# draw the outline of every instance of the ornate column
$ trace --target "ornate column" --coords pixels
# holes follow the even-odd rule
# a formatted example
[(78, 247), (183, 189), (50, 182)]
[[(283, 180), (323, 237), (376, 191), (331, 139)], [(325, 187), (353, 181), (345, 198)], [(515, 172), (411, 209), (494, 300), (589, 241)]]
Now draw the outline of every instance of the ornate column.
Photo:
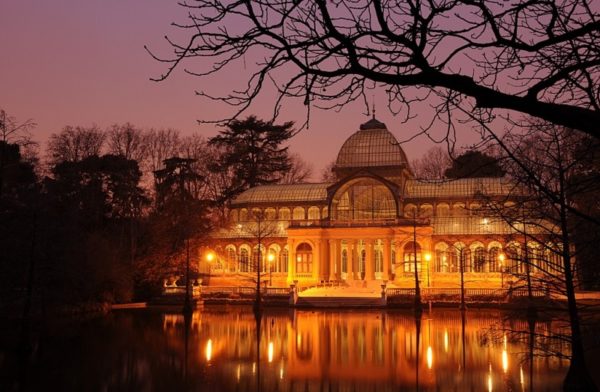
[(367, 239), (365, 246), (366, 255), (365, 268), (365, 280), (374, 280), (374, 262), (373, 258), (374, 248), (374, 243), (372, 239)]
[(322, 242), (319, 238), (314, 241), (315, 245), (315, 249), (313, 249), (313, 257), (312, 278), (313, 280), (318, 282), (319, 278), (320, 278), (321, 260), (321, 242)]
[(337, 259), (337, 241), (333, 239), (329, 239), (329, 280), (337, 280), (340, 273), (338, 269), (336, 269)]
[(391, 239), (386, 237), (383, 241), (383, 270), (382, 279), (387, 281), (388, 279), (389, 281), (389, 270), (391, 263)]
[(288, 239), (288, 282), (293, 282), (296, 278), (296, 258), (295, 241), (290, 239)]
[(354, 266), (356, 259), (356, 254), (355, 256), (356, 248), (356, 240), (350, 240), (352, 241), (348, 241), (348, 267), (347, 280), (353, 280), (355, 279), (354, 270)]

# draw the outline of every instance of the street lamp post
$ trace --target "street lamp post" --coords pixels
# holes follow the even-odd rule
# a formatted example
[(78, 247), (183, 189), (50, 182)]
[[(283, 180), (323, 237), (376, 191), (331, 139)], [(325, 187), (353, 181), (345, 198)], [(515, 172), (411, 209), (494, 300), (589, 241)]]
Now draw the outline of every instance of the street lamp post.
[(430, 266), (430, 262), (432, 258), (432, 257), (431, 253), (427, 252), (429, 253), (425, 253), (424, 258), (425, 256), (425, 260), (427, 263), (427, 286), (429, 289), (430, 285), (430, 275), (431, 271)]
[(272, 265), (275, 258), (275, 257), (273, 253), (269, 253), (267, 257), (269, 268), (269, 286), (272, 286)]
[(208, 271), (209, 279), (211, 275), (212, 263), (213, 259), (214, 261), (214, 255), (212, 252), (208, 252), (206, 255), (206, 259), (208, 266)]

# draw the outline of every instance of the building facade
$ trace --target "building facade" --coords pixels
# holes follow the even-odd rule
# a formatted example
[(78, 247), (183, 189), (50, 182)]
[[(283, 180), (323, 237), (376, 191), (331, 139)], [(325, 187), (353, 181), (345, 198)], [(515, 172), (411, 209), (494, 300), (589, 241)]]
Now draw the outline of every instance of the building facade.
[[(256, 275), (256, 268), (269, 275), (263, 279), (273, 286), (286, 286), (294, 282), (301, 286), (333, 282), (355, 285), (385, 282), (400, 287), (414, 287), (416, 268), (422, 287), (458, 287), (460, 268), (467, 287), (498, 287), (504, 284), (505, 274), (518, 272), (526, 267), (520, 262), (525, 245), (521, 236), (501, 219), (486, 216), (484, 205), (492, 201), (497, 204), (511, 206), (512, 185), (504, 178), (476, 178), (447, 181), (421, 181), (414, 178), (405, 153), (384, 123), (372, 118), (342, 144), (333, 168), (337, 181), (326, 183), (258, 186), (243, 193), (231, 203), (231, 226), (214, 234), (210, 248), (203, 251), (217, 255), (209, 267), (212, 279), (219, 284), (234, 284)], [(551, 260), (554, 256), (549, 253), (547, 247), (531, 245), (527, 251), (541, 260)]]

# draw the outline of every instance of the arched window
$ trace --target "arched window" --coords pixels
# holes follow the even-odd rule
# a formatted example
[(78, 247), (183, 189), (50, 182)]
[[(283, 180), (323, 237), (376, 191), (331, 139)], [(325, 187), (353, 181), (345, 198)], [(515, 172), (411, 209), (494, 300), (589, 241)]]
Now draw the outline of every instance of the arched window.
[(279, 219), (282, 220), (290, 220), (290, 209), (286, 207), (283, 207), (279, 209)]
[(465, 205), (464, 203), (454, 203), (452, 208), (453, 212), (452, 210), (454, 216), (463, 216), (467, 215)]
[(476, 272), (485, 272), (486, 266), (486, 254), (485, 250), (482, 246), (478, 246), (474, 248), (473, 253), (473, 271)]
[(238, 210), (234, 209), (232, 209), (229, 214), (230, 222), (233, 223), (238, 222), (239, 217), (238, 216)]
[(348, 269), (348, 253), (347, 249), (343, 249), (341, 255), (341, 272), (347, 273)]
[(413, 218), (417, 216), (417, 206), (409, 203), (404, 206), (404, 216), (408, 218)]
[(332, 211), (330, 211), (332, 219), (345, 221), (352, 220), (361, 220), (392, 219), (396, 217), (397, 213), (396, 202), (391, 190), (381, 182), (371, 178), (358, 178), (348, 182), (338, 189), (332, 200)]
[(266, 208), (265, 211), (265, 219), (268, 220), (276, 220), (276, 210), (273, 208)]
[(506, 249), (505, 262), (504, 260), (505, 265), (502, 267), (504, 271), (515, 273), (519, 273), (521, 268), (520, 249), (519, 245), (514, 243), (510, 243)]
[(288, 250), (287, 245), (286, 245), (280, 254), (280, 271), (283, 272), (287, 272), (288, 270)]
[(417, 270), (421, 272), (421, 248), (419, 244), (411, 241), (406, 244), (403, 249), (403, 253), (404, 269), (405, 272), (414, 272), (415, 262), (415, 249), (416, 251), (416, 256)]
[(419, 216), (423, 218), (428, 218), (432, 216), (433, 214), (433, 206), (430, 204), (422, 204), (419, 209), (420, 211)]
[(235, 270), (236, 266), (235, 267), (236, 255), (236, 251), (234, 246), (232, 245), (228, 245), (226, 249), (226, 253), (227, 267), (230, 271)]
[(312, 273), (312, 265), (313, 259), (312, 248), (310, 244), (304, 242), (298, 245), (296, 249), (296, 273)]
[(305, 212), (304, 208), (300, 207), (295, 207), (293, 210), (293, 220), (304, 220), (305, 218)]
[(499, 243), (492, 243), (489, 247), (489, 253), (488, 251), (489, 261), (488, 259), (489, 267), (489, 272), (501, 272), (500, 267), (500, 255), (503, 254)]
[(318, 220), (320, 219), (319, 212), (320, 212), (318, 207), (314, 206), (313, 206), (308, 209), (308, 219), (311, 220)]
[(261, 243), (260, 249), (260, 253), (258, 245), (255, 246), (252, 254), (253, 256), (250, 270), (255, 273), (259, 267), (261, 272), (267, 272), (267, 261), (266, 256), (267, 256), (265, 247)]
[(239, 221), (243, 222), (248, 220), (248, 213), (247, 209), (244, 208), (240, 210), (239, 215)]
[(437, 216), (442, 217), (450, 216), (449, 215), (450, 208), (449, 205), (446, 203), (439, 203), (436, 208), (436, 212)]
[(447, 254), (448, 255), (449, 267), (452, 271), (460, 272), (462, 266), (464, 272), (469, 272), (469, 259), (470, 253), (463, 242), (455, 242), (449, 250)]
[(277, 256), (281, 253), (280, 246), (277, 244), (272, 244), (269, 248), (265, 258), (266, 265), (267, 271), (276, 272), (280, 272), (280, 264)]
[(435, 250), (434, 263), (434, 271), (437, 272), (443, 272), (441, 273), (451, 272), (450, 267), (449, 261), (447, 256), (448, 246), (445, 242), (441, 242), (436, 244), (434, 250)]
[(240, 250), (240, 255), (239, 260), (238, 271), (243, 272), (248, 272), (249, 270), (249, 253), (248, 248), (244, 247), (243, 246)]

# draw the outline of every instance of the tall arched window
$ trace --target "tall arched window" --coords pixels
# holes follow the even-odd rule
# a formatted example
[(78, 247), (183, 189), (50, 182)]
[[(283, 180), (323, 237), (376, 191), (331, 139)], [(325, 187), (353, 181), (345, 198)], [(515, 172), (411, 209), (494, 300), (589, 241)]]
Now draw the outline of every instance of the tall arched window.
[(308, 210), (308, 219), (311, 220), (319, 220), (320, 218), (320, 210), (319, 208), (315, 206), (311, 206)]
[(500, 254), (502, 254), (501, 249), (499, 246), (492, 246), (489, 250), (489, 272), (501, 272), (500, 267)]
[(279, 209), (279, 219), (282, 220), (290, 220), (290, 209), (286, 207), (283, 207)]
[(421, 248), (419, 244), (411, 241), (406, 244), (403, 249), (403, 253), (404, 271), (407, 272), (414, 272), (415, 262), (415, 248), (416, 250), (416, 256), (417, 270), (421, 272)]
[(288, 249), (286, 245), (282, 251), (281, 250), (280, 257), (280, 271), (283, 272), (287, 272), (288, 270)]
[(450, 266), (449, 261), (447, 255), (448, 245), (443, 242), (435, 244), (435, 248), (434, 269), (435, 272), (447, 273), (445, 272), (451, 272), (449, 266)]
[(304, 208), (300, 207), (295, 207), (293, 210), (293, 220), (304, 220), (305, 218), (305, 212)]
[(228, 271), (229, 270), (235, 270), (236, 252), (235, 248), (233, 245), (229, 245), (226, 250), (227, 264)]
[(348, 269), (348, 253), (347, 249), (343, 249), (341, 255), (341, 272), (347, 273)]
[(248, 272), (249, 270), (249, 252), (247, 248), (243, 246), (240, 251), (239, 263), (238, 267), (238, 271), (244, 272)]
[(312, 267), (313, 259), (312, 248), (309, 244), (304, 242), (298, 245), (296, 249), (296, 273), (312, 273)]
[(473, 254), (473, 268), (474, 272), (485, 272), (486, 266), (486, 254), (485, 250), (482, 246), (478, 246), (474, 249)]

